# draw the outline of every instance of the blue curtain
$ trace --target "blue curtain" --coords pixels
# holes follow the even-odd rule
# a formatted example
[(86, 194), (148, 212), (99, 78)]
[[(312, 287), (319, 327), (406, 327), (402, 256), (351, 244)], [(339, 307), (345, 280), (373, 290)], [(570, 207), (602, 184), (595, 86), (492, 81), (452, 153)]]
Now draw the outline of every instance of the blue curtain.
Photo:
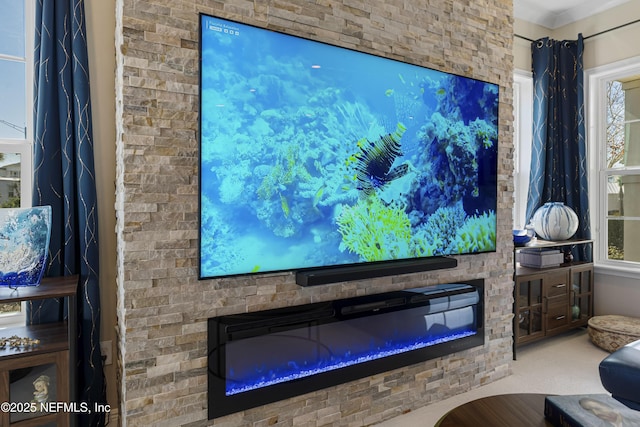
[[(576, 41), (559, 41), (545, 38), (532, 42), (532, 60), (534, 91), (532, 156), (526, 215), (527, 222), (531, 219), (537, 208), (550, 201), (563, 202), (577, 213), (580, 223), (575, 238), (590, 238), (590, 225), (588, 199), (586, 145), (585, 138), (583, 75), (583, 38), (581, 33)], [(590, 252), (582, 254), (583, 259), (590, 257)]]
[[(33, 205), (52, 205), (52, 229), (47, 276), (79, 275), (77, 302), (77, 358), (75, 366), (69, 367), (75, 372), (76, 396), (71, 396), (71, 401), (88, 403), (90, 408), (96, 403), (106, 404), (106, 393), (102, 361), (99, 348), (100, 314), (99, 287), (98, 225), (94, 165), (90, 95), (84, 5), (83, 0), (36, 0), (34, 68), (34, 187)], [(28, 315), (30, 324), (60, 321), (65, 317), (66, 308), (60, 300), (51, 299), (31, 306)], [(104, 425), (105, 413), (80, 414), (77, 425), (87, 426)]]

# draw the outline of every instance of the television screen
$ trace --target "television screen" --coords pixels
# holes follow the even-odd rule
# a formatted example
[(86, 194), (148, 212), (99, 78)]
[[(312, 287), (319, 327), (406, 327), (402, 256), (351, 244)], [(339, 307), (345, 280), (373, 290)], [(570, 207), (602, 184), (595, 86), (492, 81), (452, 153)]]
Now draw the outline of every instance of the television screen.
[(200, 227), (199, 232), (200, 278), (206, 278), (449, 255), (496, 251), (498, 89), (497, 85), (206, 15), (200, 15)]

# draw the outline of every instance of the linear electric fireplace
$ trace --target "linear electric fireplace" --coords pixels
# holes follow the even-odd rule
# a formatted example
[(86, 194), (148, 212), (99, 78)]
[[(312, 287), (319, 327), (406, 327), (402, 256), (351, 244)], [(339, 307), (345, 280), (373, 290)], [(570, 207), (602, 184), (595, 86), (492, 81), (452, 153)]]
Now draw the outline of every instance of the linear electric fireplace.
[(445, 284), (265, 311), (216, 317), (208, 319), (208, 413), (210, 419), (423, 361), (484, 344), (483, 314), (484, 282), (479, 279), (455, 284)]

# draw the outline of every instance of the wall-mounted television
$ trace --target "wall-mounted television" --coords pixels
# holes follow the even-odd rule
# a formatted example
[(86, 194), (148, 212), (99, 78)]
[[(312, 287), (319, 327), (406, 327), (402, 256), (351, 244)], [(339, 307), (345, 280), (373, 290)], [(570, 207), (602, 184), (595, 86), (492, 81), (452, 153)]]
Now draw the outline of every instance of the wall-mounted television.
[(200, 279), (335, 266), (372, 265), (393, 261), (496, 251), (498, 112), (498, 85), (203, 14), (200, 18), (200, 76), (199, 263)]

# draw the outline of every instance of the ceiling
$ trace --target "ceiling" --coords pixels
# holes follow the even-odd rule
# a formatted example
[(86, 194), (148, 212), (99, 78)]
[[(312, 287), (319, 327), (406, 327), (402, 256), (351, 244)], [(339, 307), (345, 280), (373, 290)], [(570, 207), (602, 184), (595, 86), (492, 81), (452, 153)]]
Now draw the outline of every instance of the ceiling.
[(580, 20), (633, 0), (513, 0), (515, 17), (519, 19), (537, 24), (552, 29)]

